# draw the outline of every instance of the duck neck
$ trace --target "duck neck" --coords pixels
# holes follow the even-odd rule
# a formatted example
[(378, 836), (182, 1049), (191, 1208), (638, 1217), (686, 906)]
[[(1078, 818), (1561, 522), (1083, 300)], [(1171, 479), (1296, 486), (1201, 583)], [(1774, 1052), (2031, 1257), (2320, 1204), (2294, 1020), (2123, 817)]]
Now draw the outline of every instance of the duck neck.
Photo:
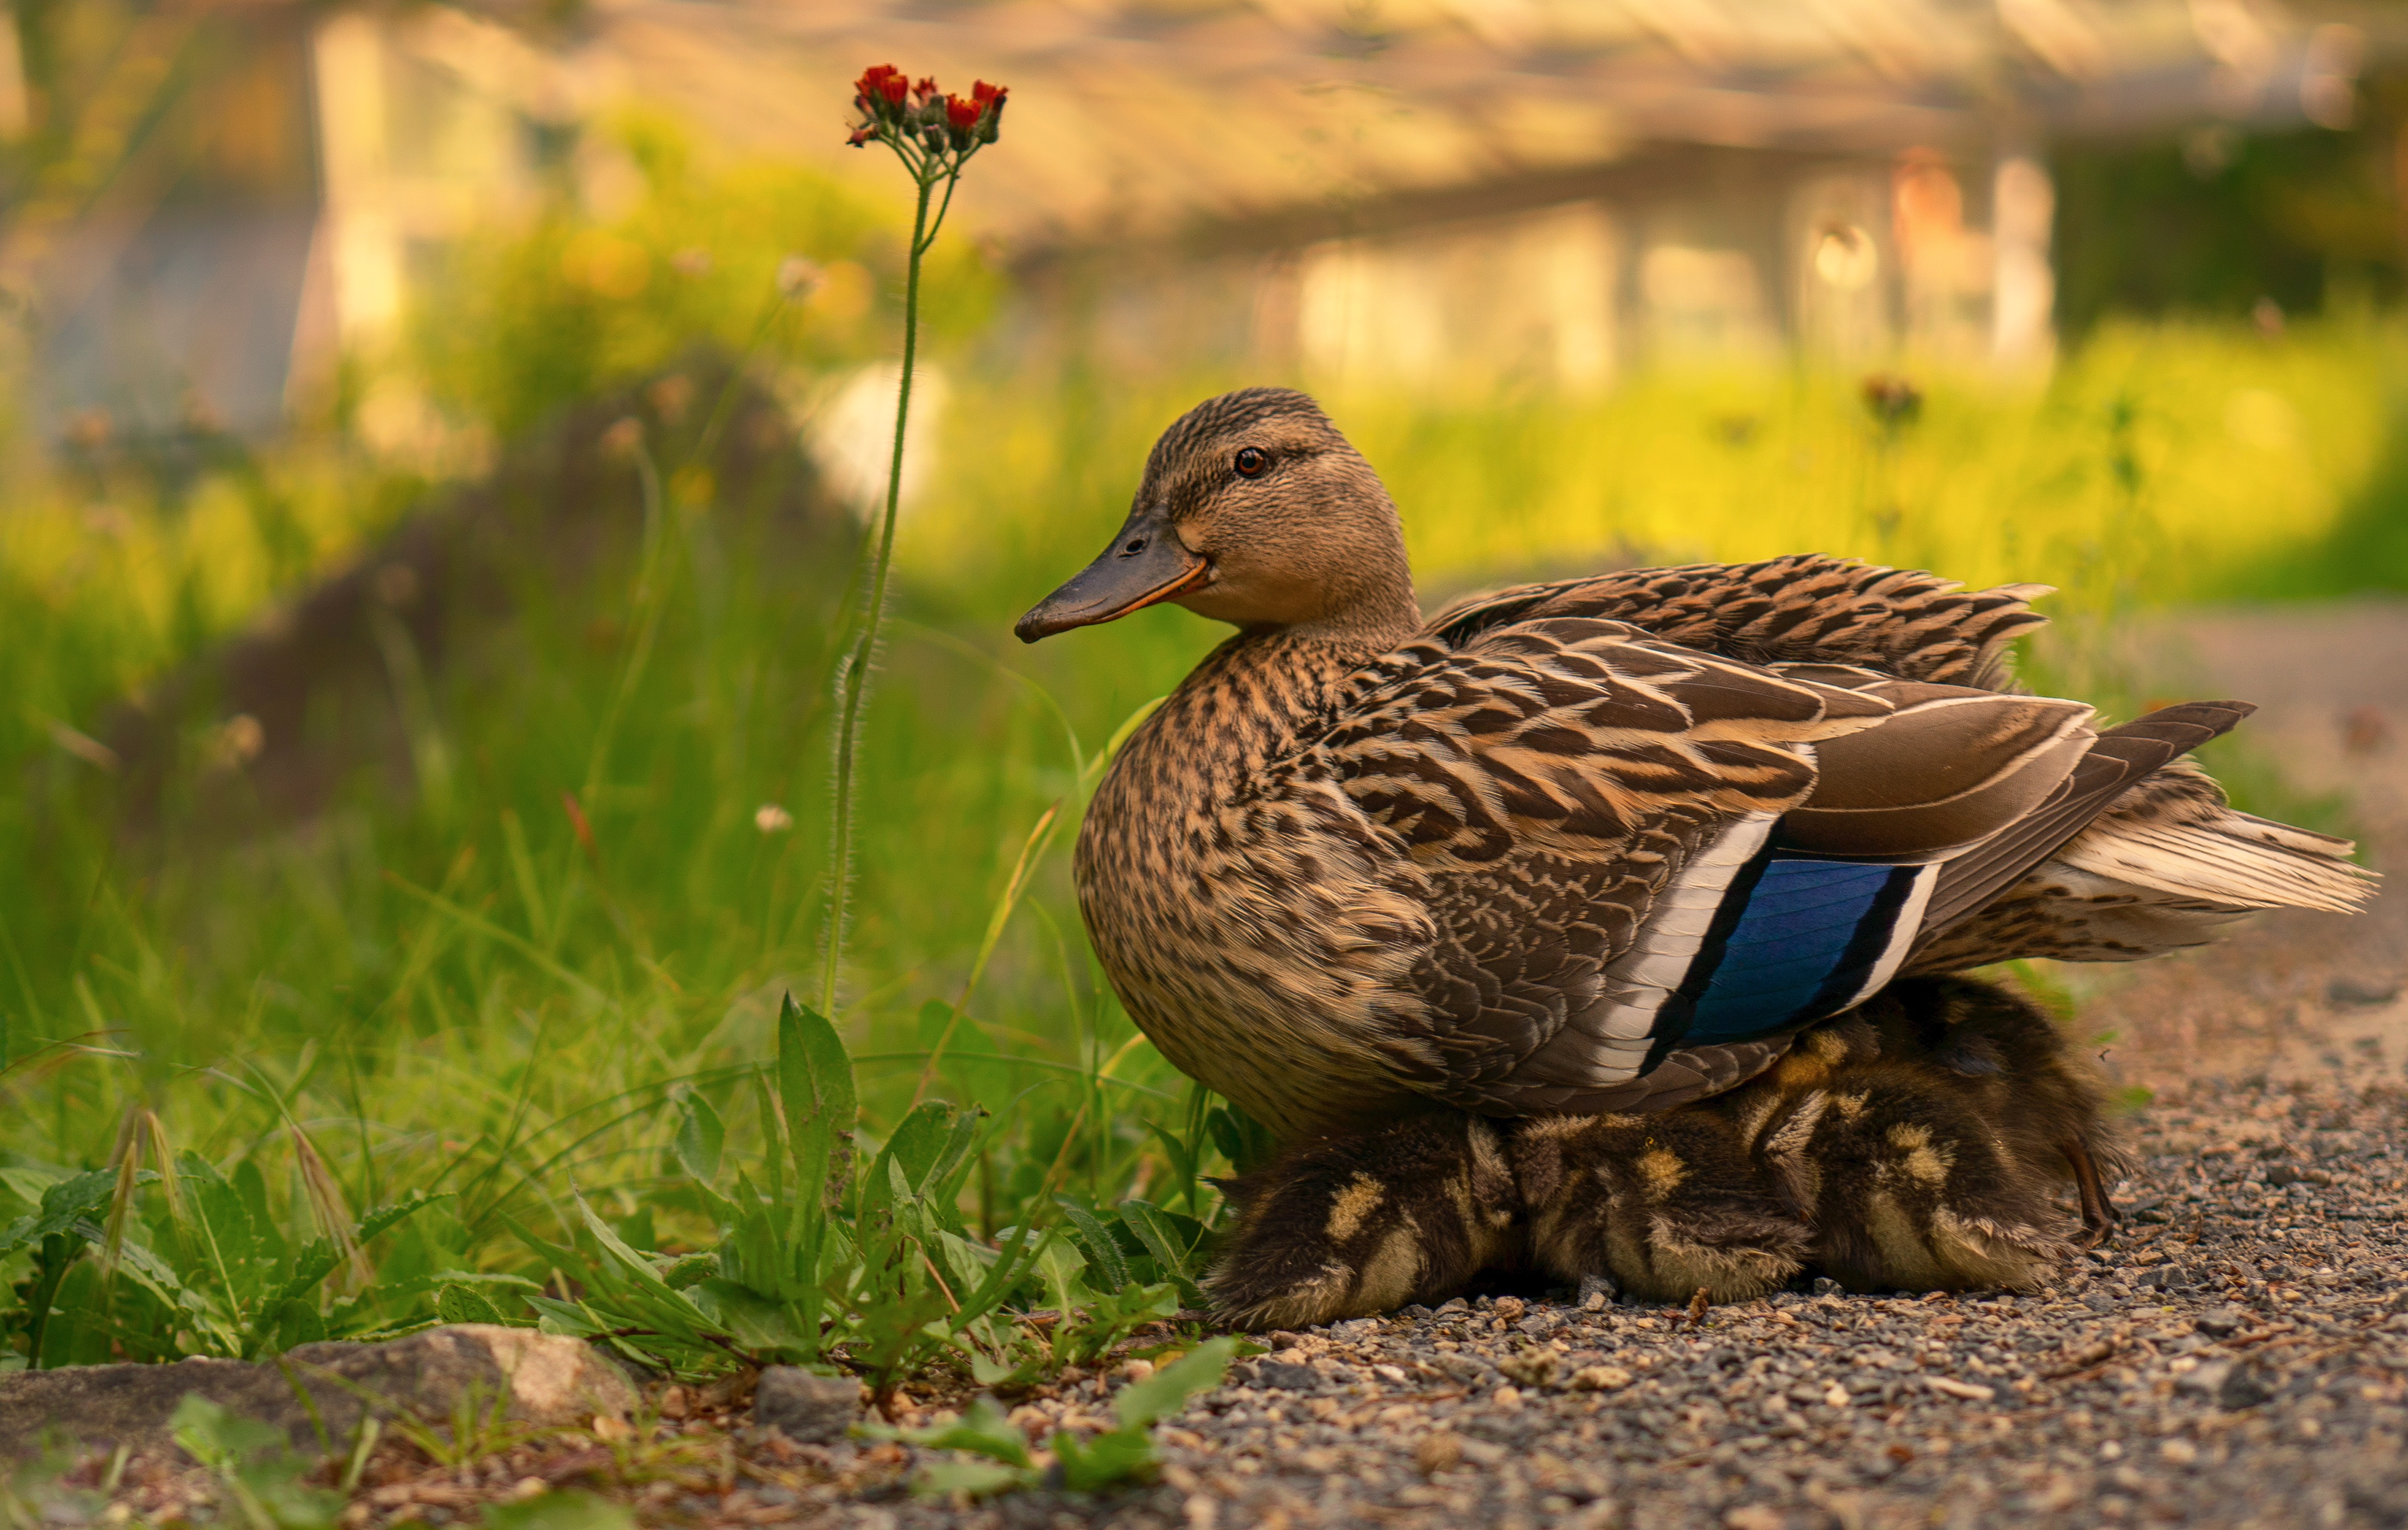
[(1212, 651), (1169, 696), (1128, 748), (1215, 794), (1254, 778), (1261, 767), (1324, 731), (1336, 714), (1349, 676), (1410, 638), (1419, 626), (1418, 613), (1409, 606), (1381, 621), (1326, 622), (1243, 630)]

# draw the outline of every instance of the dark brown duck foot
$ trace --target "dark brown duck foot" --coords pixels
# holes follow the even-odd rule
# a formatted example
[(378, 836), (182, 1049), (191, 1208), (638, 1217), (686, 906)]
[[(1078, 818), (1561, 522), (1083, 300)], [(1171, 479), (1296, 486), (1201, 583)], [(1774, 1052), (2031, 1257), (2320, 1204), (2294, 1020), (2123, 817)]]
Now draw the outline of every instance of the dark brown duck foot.
[(2084, 1233), (2074, 1241), (2079, 1250), (2085, 1252), (2099, 1246), (2122, 1220), (2107, 1192), (2097, 1161), (2086, 1138), (2073, 1136), (2061, 1144), (2060, 1150), (2075, 1179), (2080, 1201)]
[(1243, 1329), (1297, 1327), (1384, 1311), (1412, 1301), (1436, 1302), (1458, 1293), (1484, 1265), (1517, 1262), (1521, 1247), (1520, 1203), (1498, 1126), (1479, 1117), (1452, 1113), (1419, 1118), (1356, 1136), (1299, 1145), (1226, 1188), (1239, 1214), (1234, 1237), (1205, 1283), (1222, 1321)]
[(1785, 1283), (1800, 1271), (1812, 1235), (1751, 1158), (1732, 1121), (1706, 1106), (1691, 1106), (1655, 1115), (1539, 1118), (1518, 1125), (1511, 1148), (1529, 1214), (1532, 1257), (1540, 1268), (1570, 1283), (1608, 1276), (1628, 1295), (1648, 1301), (1686, 1302), (1701, 1291), (1715, 1303), (1749, 1299)]

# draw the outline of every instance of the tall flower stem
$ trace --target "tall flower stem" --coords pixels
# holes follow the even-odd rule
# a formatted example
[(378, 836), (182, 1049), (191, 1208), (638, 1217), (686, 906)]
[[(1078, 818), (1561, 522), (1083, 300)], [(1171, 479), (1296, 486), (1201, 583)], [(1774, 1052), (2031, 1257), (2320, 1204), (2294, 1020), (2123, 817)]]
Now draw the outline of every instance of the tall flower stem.
[(931, 79), (914, 83), (889, 64), (867, 69), (855, 84), (854, 107), (860, 117), (848, 141), (857, 148), (875, 141), (889, 147), (914, 179), (916, 202), (906, 271), (903, 339), (889, 480), (866, 572), (868, 598), (857, 630), (839, 660), (827, 932), (820, 996), (822, 1014), (836, 1014), (850, 900), (861, 722), (885, 613), (904, 465), (914, 373), (923, 264), (943, 223), (964, 168), (980, 149), (996, 141), (1008, 90), (981, 81), (968, 98), (942, 93)]
[(835, 1014), (852, 874), (853, 804), (859, 750), (859, 723), (884, 613), (905, 457), (907, 431), (916, 358), (916, 336), (923, 259), (937, 232), (929, 221), (935, 179), (924, 172), (919, 175), (914, 225), (907, 262), (903, 343), (889, 480), (868, 575), (869, 599), (858, 638), (843, 660), (835, 770), (835, 824), (831, 858), (829, 924), (821, 995), (823, 1014)]

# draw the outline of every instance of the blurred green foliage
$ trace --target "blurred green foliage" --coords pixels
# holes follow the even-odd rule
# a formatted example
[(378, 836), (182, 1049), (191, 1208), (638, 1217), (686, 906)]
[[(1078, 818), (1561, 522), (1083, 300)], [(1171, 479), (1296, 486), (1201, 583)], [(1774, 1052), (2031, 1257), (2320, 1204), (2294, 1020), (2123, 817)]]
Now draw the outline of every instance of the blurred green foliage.
[(2231, 124), (2205, 124), (2177, 138), (2067, 144), (2050, 154), (2058, 196), (2053, 256), (2057, 271), (2057, 316), (2063, 334), (2078, 341), (2114, 318), (2246, 317), (2263, 299), (2287, 315), (2312, 314), (2401, 295), (2408, 235), (2401, 214), (2400, 135), (2408, 122), (2408, 75), (2380, 74), (2359, 85), (2356, 123), (2346, 132), (2318, 128), (2253, 136)]
[[(509, 440), (557, 410), (710, 347), (808, 376), (885, 355), (897, 324), (907, 217), (810, 170), (772, 162), (704, 164), (689, 138), (666, 120), (630, 113), (609, 128), (641, 179), (624, 211), (602, 217), (563, 200), (527, 227), (496, 231), (461, 244), (413, 315), (404, 367), (446, 414)], [(991, 313), (1001, 289), (967, 240), (942, 241), (930, 255), (922, 322), (930, 342), (940, 346), (971, 334)]]

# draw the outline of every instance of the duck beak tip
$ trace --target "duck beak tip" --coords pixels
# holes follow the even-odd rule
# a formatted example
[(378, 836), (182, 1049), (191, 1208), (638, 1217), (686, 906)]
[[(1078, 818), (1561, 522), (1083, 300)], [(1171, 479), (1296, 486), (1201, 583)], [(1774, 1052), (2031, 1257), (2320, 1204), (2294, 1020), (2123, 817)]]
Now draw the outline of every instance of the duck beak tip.
[(1025, 644), (1076, 628), (1111, 622), (1154, 603), (1177, 597), (1208, 578), (1211, 566), (1204, 558), (1190, 552), (1167, 534), (1157, 534), (1145, 551), (1134, 554), (1110, 550), (1019, 619), (1012, 631)]

